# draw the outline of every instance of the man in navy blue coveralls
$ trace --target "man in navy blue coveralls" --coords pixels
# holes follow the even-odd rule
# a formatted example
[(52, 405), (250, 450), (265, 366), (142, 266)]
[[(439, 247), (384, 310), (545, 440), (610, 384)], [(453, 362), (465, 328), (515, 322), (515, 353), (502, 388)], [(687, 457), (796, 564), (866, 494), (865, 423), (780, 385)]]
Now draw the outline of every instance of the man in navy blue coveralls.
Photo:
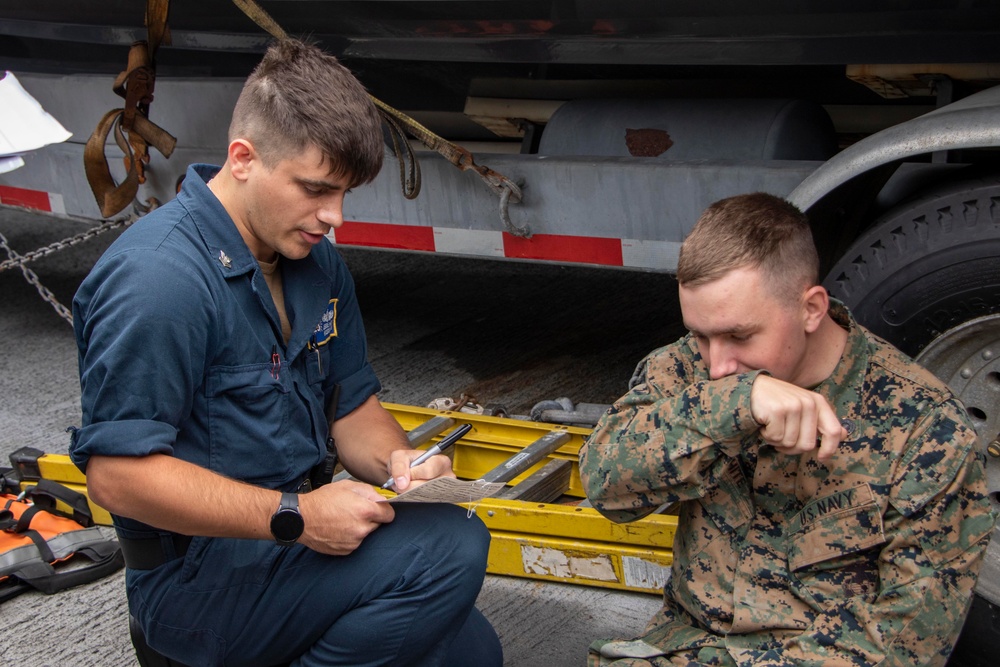
[[(473, 606), (483, 580), (490, 536), (480, 521), (453, 504), (390, 506), (370, 487), (394, 476), (398, 490), (452, 473), (449, 458), (439, 455), (411, 469), (415, 456), (401, 428), (375, 397), (381, 386), (368, 362), (365, 336), (350, 274), (325, 234), (342, 223), (342, 202), (349, 188), (371, 181), (381, 168), (383, 149), (379, 117), (363, 88), (335, 59), (301, 42), (286, 40), (273, 45), (245, 85), (233, 115), (225, 165), (190, 167), (178, 197), (133, 225), (109, 248), (80, 288), (73, 303), (82, 388), (83, 425), (74, 435), (70, 455), (87, 476), (92, 498), (111, 512), (126, 556), (128, 605), (152, 649), (186, 665), (433, 665), (495, 667), (502, 663), (500, 644), (490, 624)], [(340, 481), (303, 493), (309, 471), (324, 459), (328, 434), (334, 437), (342, 465), (360, 481)], [(333, 427), (324, 412), (332, 400)]]

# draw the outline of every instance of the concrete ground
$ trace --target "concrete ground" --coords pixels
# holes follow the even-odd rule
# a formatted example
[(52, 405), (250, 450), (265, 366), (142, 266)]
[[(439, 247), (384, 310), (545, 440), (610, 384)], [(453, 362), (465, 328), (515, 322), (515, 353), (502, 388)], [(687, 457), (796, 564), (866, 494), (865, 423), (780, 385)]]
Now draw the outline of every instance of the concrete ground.
[[(347, 249), (344, 253), (354, 274), (370, 340), (370, 357), (384, 384), (383, 400), (420, 406), (437, 397), (470, 393), (483, 402), (504, 403), (511, 412), (525, 414), (536, 401), (563, 396), (582, 402), (609, 403), (621, 394), (636, 362), (648, 351), (675, 338), (679, 332), (675, 286), (670, 276)], [(10, 452), (27, 445), (52, 453), (65, 453), (68, 443), (67, 427), (80, 423), (76, 352), (71, 328), (14, 269), (0, 274), (0, 465), (5, 465)], [(584, 665), (587, 644), (593, 639), (637, 633), (660, 605), (657, 596), (488, 575), (478, 605), (495, 626), (504, 645), (507, 666), (569, 667)], [(137, 664), (128, 636), (123, 572), (100, 581), (50, 596), (30, 592), (0, 605), (0, 664), (24, 667), (123, 667)], [(67, 306), (78, 284), (110, 240), (103, 238), (30, 264), (45, 284)], [(53, 222), (35, 215), (0, 208), (0, 231), (17, 251), (24, 252), (84, 229), (72, 222)]]

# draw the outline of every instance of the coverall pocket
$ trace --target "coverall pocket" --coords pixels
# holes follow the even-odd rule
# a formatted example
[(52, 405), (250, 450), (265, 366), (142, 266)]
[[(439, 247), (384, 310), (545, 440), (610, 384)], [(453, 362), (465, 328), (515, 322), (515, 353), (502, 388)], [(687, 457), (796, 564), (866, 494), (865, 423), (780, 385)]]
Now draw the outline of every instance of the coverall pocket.
[(276, 378), (270, 363), (236, 367), (214, 367), (209, 370), (207, 386), (210, 441), (210, 469), (225, 475), (248, 482), (265, 485), (280, 483), (291, 475), (292, 462), (287, 447), (282, 447), (289, 414), (289, 388), (286, 384), (289, 373), (278, 373)]
[(253, 540), (225, 538), (194, 537), (181, 571), (181, 581), (186, 592), (226, 590), (235, 590), (243, 586), (259, 586), (268, 583), (276, 559), (284, 554), (284, 550), (268, 540)]
[(872, 596), (877, 593), (879, 584), (878, 566), (879, 546), (885, 543), (881, 509), (869, 487), (864, 485), (844, 491), (840, 491), (812, 501), (793, 520), (787, 540), (789, 567), (793, 577), (820, 606), (854, 596)]

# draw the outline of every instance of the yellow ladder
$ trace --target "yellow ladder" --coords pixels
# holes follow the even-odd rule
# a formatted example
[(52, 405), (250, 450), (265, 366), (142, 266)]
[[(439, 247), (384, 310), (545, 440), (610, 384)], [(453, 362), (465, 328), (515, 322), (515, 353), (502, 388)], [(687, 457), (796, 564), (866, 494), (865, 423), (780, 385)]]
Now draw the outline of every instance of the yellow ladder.
[[(446, 432), (466, 423), (473, 427), (450, 451), (458, 478), (502, 481), (508, 485), (499, 497), (485, 499), (468, 507), (486, 524), (492, 535), (487, 571), (493, 574), (660, 594), (672, 561), (671, 547), (677, 527), (677, 517), (658, 513), (628, 524), (614, 524), (586, 504), (578, 472), (578, 454), (591, 429), (386, 403), (386, 407), (400, 423), (414, 446), (431, 445)], [(54, 480), (86, 495), (86, 478), (65, 455), (49, 454), (24, 447), (10, 457), (24, 488), (41, 478)], [(91, 502), (95, 522), (111, 525), (111, 515)]]

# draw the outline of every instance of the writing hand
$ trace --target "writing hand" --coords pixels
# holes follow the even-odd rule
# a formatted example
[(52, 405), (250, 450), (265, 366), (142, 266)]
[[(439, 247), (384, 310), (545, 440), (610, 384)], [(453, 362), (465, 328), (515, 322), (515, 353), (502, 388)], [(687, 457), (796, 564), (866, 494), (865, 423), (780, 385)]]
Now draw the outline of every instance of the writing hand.
[(818, 448), (818, 458), (823, 462), (832, 456), (840, 442), (849, 436), (827, 400), (817, 393), (765, 375), (759, 375), (754, 382), (750, 398), (752, 415), (761, 426), (760, 433), (763, 440), (788, 456), (802, 454)]
[(409, 449), (395, 450), (390, 456), (389, 467), (391, 477), (394, 482), (395, 490), (400, 493), (412, 486), (440, 477), (457, 477), (453, 471), (451, 458), (443, 454), (434, 455), (418, 465), (411, 468), (412, 462), (423, 454), (423, 450)]

